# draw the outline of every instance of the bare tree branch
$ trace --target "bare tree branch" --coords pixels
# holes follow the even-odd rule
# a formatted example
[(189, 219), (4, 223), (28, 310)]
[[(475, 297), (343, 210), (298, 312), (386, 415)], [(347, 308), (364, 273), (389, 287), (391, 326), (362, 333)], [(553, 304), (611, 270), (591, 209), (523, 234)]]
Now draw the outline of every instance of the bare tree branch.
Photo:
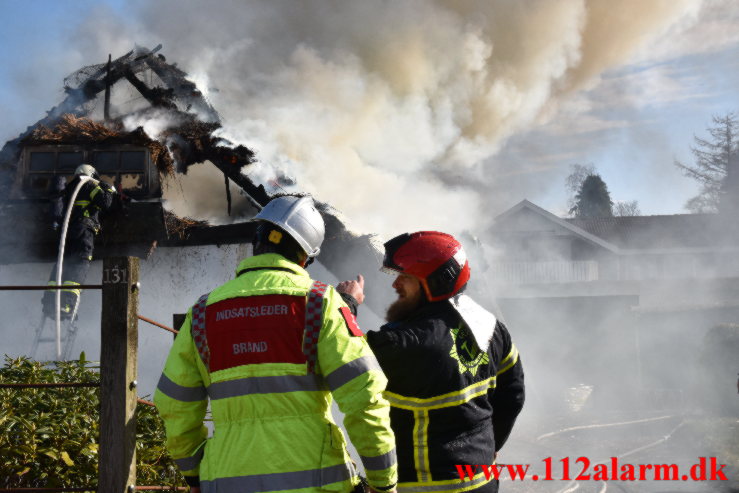
[(722, 185), (727, 176), (729, 163), (733, 154), (739, 152), (739, 120), (734, 112), (727, 112), (724, 116), (712, 115), (713, 126), (707, 128), (710, 139), (694, 136), (695, 145), (690, 148), (695, 160), (693, 164), (684, 164), (678, 161), (673, 162), (682, 171), (684, 175), (697, 181), (702, 184), (700, 193), (688, 201), (685, 206), (689, 210), (695, 212), (717, 212), (723, 190)]

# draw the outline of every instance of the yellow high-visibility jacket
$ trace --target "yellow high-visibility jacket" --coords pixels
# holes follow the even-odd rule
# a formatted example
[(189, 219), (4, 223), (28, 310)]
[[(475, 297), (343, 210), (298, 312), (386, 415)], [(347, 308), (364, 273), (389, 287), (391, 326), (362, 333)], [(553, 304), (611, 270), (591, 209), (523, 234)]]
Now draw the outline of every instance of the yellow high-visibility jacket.
[[(303, 268), (277, 254), (263, 254), (243, 260), (236, 271), (237, 277), (206, 295), (190, 310), (170, 352), (154, 398), (166, 428), (168, 450), (186, 477), (199, 477), (202, 493), (274, 491), (309, 492), (326, 491), (349, 492), (359, 480), (347, 451), (344, 436), (330, 415), (332, 395), (345, 416), (344, 424), (362, 460), (370, 485), (381, 490), (397, 483), (397, 470), (394, 435), (390, 427), (388, 402), (381, 395), (388, 383), (364, 337), (360, 336), (346, 305), (333, 288), (324, 286), (323, 302), (313, 314), (310, 292), (317, 287)], [(209, 399), (214, 427), (213, 436), (208, 439), (204, 419)], [(318, 321), (313, 333), (305, 328), (312, 321)]]

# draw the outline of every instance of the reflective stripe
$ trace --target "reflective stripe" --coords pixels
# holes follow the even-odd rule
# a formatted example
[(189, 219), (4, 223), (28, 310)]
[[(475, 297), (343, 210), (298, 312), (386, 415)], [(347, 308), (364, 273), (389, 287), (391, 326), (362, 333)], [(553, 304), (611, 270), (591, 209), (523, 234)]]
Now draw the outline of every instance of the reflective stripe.
[(195, 402), (205, 400), (207, 396), (206, 390), (204, 386), (194, 387), (188, 387), (182, 386), (172, 381), (162, 372), (157, 388), (159, 390), (164, 394), (173, 399), (184, 402)]
[(350, 479), (353, 475), (348, 464), (339, 464), (337, 465), (319, 469), (300, 471), (253, 475), (247, 476), (218, 478), (213, 480), (200, 480), (201, 493), (277, 491), (318, 487)]
[(317, 359), (317, 347), (323, 320), (323, 298), (328, 285), (324, 284), (319, 281), (314, 281), (307, 295), (305, 314), (305, 321), (303, 341), (303, 351), (306, 357), (308, 373), (316, 373)]
[(205, 446), (201, 446), (195, 454), (189, 457), (178, 459), (174, 459), (174, 461), (181, 471), (189, 471), (196, 468), (202, 460), (204, 453)]
[(90, 202), (89, 200), (78, 200), (74, 202), (75, 207), (76, 206), (79, 206), (84, 207), (89, 206)]
[(283, 393), (301, 391), (315, 391), (326, 390), (318, 376), (311, 374), (307, 375), (295, 375), (250, 377), (213, 383), (207, 388), (208, 396), (213, 400), (255, 394)]
[[(68, 292), (78, 296), (80, 295), (81, 291), (80, 289), (62, 289), (62, 292)], [(78, 286), (81, 284), (73, 281), (64, 281), (63, 284), (65, 286)]]
[(454, 493), (468, 491), (481, 485), (488, 483), (493, 478), (487, 479), (483, 473), (479, 473), (472, 481), (468, 479), (461, 481), (459, 479), (438, 481), (430, 481), (424, 484), (414, 483), (398, 483), (397, 486), (398, 493), (423, 493), (427, 492), (440, 493)]
[(386, 391), (384, 393), (385, 398), (389, 401), (392, 406), (409, 410), (419, 410), (423, 409), (428, 410), (461, 405), (487, 392), (488, 388), (495, 387), (496, 377), (493, 376), (469, 386), (459, 391), (430, 398), (422, 399), (404, 396)]
[(325, 377), (326, 382), (331, 390), (334, 391), (356, 377), (361, 375), (371, 370), (382, 370), (374, 355), (369, 355), (358, 358), (343, 365), (335, 370)]
[(90, 194), (90, 199), (92, 200), (98, 193), (102, 191), (102, 189), (98, 186), (96, 186), (92, 191)]
[(192, 307), (191, 328), (191, 335), (205, 368), (209, 371), (210, 354), (206, 335), (205, 320), (207, 301), (209, 292), (201, 296), (196, 304)]
[(414, 457), (414, 463), (417, 474), (417, 478), (419, 482), (427, 482), (431, 480), (430, 465), (428, 455), (427, 436), (429, 417), (427, 410), (413, 412), (415, 418), (413, 435)]
[(511, 368), (517, 363), (519, 355), (518, 351), (515, 345), (512, 345), (511, 351), (500, 363), (501, 367), (495, 375), (499, 375), (503, 373)]
[(394, 447), (390, 452), (376, 457), (368, 457), (360, 455), (361, 460), (366, 470), (382, 470), (391, 467), (397, 463), (397, 457), (396, 450)]

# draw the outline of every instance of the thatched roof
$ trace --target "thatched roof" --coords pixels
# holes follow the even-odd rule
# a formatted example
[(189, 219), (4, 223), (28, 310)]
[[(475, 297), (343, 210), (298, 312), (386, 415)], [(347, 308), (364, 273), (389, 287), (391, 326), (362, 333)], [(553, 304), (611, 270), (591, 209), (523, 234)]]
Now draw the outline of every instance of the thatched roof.
[(52, 127), (43, 124), (39, 124), (25, 137), (20, 142), (22, 146), (55, 144), (82, 145), (100, 144), (104, 145), (127, 144), (143, 146), (149, 149), (152, 161), (162, 175), (173, 175), (175, 170), (172, 158), (165, 146), (161, 143), (148, 137), (141, 127), (130, 132), (124, 131), (122, 123), (115, 121), (105, 124), (83, 117), (78, 117), (72, 114), (63, 114)]

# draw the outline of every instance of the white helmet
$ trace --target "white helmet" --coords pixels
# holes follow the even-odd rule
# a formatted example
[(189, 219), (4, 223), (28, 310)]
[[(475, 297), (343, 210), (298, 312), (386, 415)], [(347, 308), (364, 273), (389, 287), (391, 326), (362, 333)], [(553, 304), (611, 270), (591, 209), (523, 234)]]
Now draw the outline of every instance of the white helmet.
[(88, 164), (81, 164), (76, 168), (75, 173), (76, 176), (83, 175), (88, 176), (92, 178), (97, 178), (98, 174), (95, 168)]
[(316, 208), (312, 198), (306, 196), (302, 197), (287, 195), (274, 198), (254, 217), (255, 221), (267, 221), (281, 228), (295, 240), (306, 253), (309, 258), (313, 258), (319, 254), (321, 245), (324, 239), (325, 231), (325, 225), (322, 217)]

